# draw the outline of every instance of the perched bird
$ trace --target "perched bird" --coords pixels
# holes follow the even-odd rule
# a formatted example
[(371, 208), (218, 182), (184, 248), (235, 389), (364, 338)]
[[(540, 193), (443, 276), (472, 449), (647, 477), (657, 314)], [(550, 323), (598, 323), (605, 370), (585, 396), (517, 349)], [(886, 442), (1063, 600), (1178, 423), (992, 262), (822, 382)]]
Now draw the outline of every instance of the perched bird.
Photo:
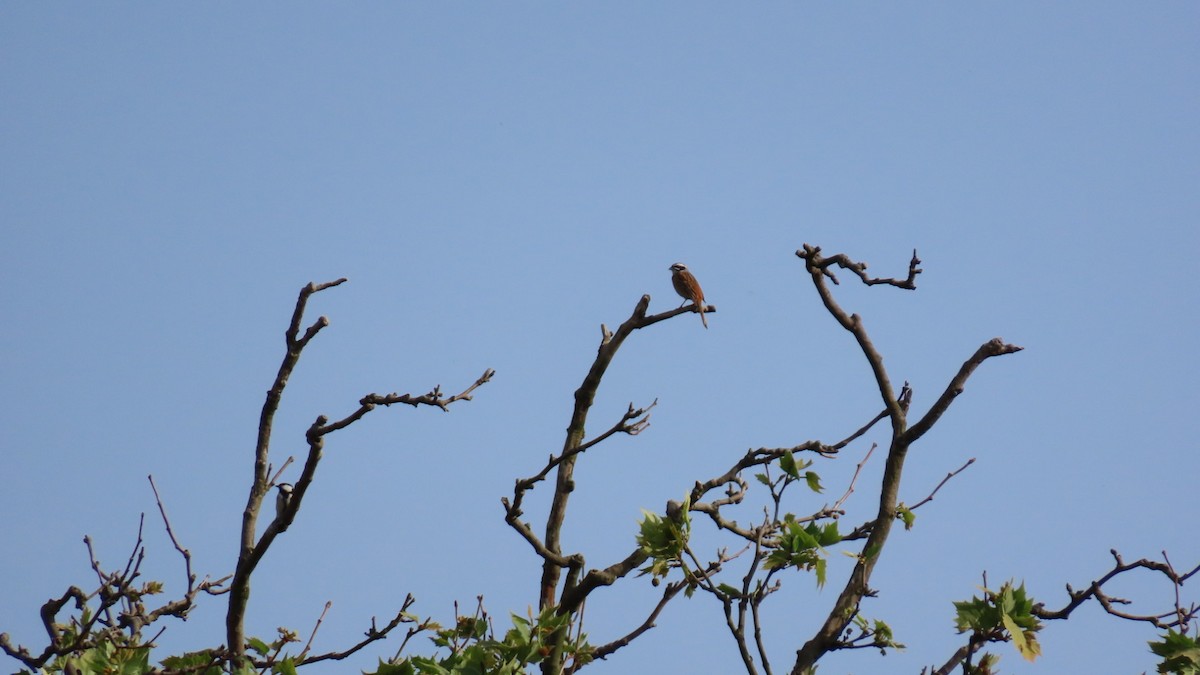
[(677, 293), (686, 301), (690, 300), (696, 305), (703, 325), (707, 329), (707, 322), (704, 315), (705, 307), (705, 301), (704, 294), (698, 281), (685, 265), (677, 262), (670, 266), (672, 274), (672, 284)]
[(282, 519), (284, 513), (290, 504), (293, 492), (293, 485), (289, 483), (281, 483), (277, 485), (278, 493), (276, 497), (276, 521)]

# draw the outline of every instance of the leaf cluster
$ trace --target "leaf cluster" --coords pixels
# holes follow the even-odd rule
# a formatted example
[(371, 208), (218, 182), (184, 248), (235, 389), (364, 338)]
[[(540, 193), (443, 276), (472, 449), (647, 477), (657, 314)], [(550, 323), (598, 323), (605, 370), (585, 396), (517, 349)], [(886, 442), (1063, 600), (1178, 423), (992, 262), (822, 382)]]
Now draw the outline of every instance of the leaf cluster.
[(1158, 673), (1177, 675), (1200, 675), (1200, 635), (1193, 637), (1170, 628), (1160, 641), (1150, 641), (1149, 645), (1152, 652), (1163, 659), (1158, 668)]
[(983, 641), (1010, 639), (1020, 654), (1027, 660), (1033, 662), (1041, 653), (1041, 648), (1036, 638), (1036, 633), (1042, 629), (1042, 623), (1033, 613), (1035, 602), (1028, 596), (1023, 583), (1015, 588), (1012, 581), (1004, 582), (998, 592), (982, 587), (983, 597), (974, 597), (969, 601), (954, 602), (956, 610), (955, 624), (959, 633), (971, 631), (973, 638)]
[(691, 526), (689, 511), (689, 500), (685, 499), (683, 505), (670, 516), (665, 517), (653, 512), (643, 509), (643, 517), (639, 524), (639, 532), (636, 538), (640, 550), (648, 556), (650, 563), (641, 569), (642, 574), (650, 574), (656, 580), (664, 578), (672, 568), (682, 565), (682, 557), (690, 538)]
[[(380, 661), (378, 669), (371, 675), (519, 675), (527, 672), (526, 666), (540, 663), (551, 654), (554, 648), (551, 638), (570, 626), (571, 616), (558, 614), (552, 609), (546, 609), (536, 617), (511, 616), (512, 626), (500, 641), (490, 633), (488, 620), (481, 616), (458, 616), (455, 627), (445, 628), (432, 624), (435, 633), (430, 639), (438, 648), (448, 650), (449, 654), (439, 657), (412, 656), (390, 663)], [(567, 656), (576, 664), (582, 665), (591, 661), (593, 651), (584, 634), (569, 638), (562, 647)]]
[(782, 524), (777, 547), (768, 554), (764, 566), (768, 570), (792, 567), (799, 570), (814, 571), (818, 587), (823, 587), (826, 580), (826, 560), (824, 554), (824, 549), (840, 542), (842, 538), (835, 520), (822, 525), (812, 522), (803, 525), (795, 520), (793, 514), (788, 514)]

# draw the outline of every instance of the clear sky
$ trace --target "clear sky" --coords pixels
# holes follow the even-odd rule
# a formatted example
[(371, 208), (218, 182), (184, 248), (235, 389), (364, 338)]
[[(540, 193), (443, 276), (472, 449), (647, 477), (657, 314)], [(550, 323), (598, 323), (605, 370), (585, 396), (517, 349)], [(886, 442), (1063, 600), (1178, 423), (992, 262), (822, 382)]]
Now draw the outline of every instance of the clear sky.
[[(866, 261), (881, 276), (902, 275), (914, 247), (925, 263), (917, 292), (841, 285), (839, 298), (863, 317), (895, 380), (912, 382), (921, 411), (980, 343), (999, 335), (1027, 351), (985, 363), (947, 417), (913, 450), (901, 498), (913, 503), (971, 456), (979, 460), (919, 511), (915, 530), (894, 535), (872, 582), (881, 593), (863, 612), (888, 621), (908, 650), (883, 657), (870, 650), (823, 660), (821, 673), (915, 673), (956, 649), (951, 600), (970, 598), (986, 569), (992, 582), (1016, 577), (1051, 607), (1110, 567), (1112, 546), (1130, 559), (1168, 552), (1179, 566), (1200, 561), (1195, 488), (1200, 469), (1196, 345), (1200, 322), (1194, 260), (1200, 252), (1200, 7), (1193, 3), (764, 3), (612, 3), (111, 4), (5, 3), (0, 6), (0, 458), (0, 631), (40, 649), (38, 610), (46, 599), (93, 580), (81, 537), (90, 533), (104, 565), (122, 565), (146, 511), (147, 574), (180, 591), (183, 567), (161, 529), (146, 474), (154, 474), (178, 534), (202, 575), (231, 573), (262, 399), (283, 354), (282, 334), (302, 284), (349, 277), (309, 305), (333, 323), (309, 347), (286, 392), (273, 443), (275, 465), (304, 450), (303, 432), (316, 415), (345, 416), (363, 394), (464, 388), (490, 366), (496, 379), (450, 412), (383, 408), (329, 439), (326, 457), (295, 525), (274, 545), (255, 578), (247, 631), (267, 637), (281, 624), (307, 635), (326, 601), (334, 601), (314, 648), (343, 649), (414, 592), (417, 612), (446, 619), (481, 593), (497, 618), (535, 604), (539, 560), (504, 522), (499, 499), (561, 446), (574, 392), (595, 353), (602, 323), (618, 325), (646, 292), (656, 312), (676, 306), (667, 266), (686, 261), (717, 308), (706, 332), (690, 314), (634, 335), (617, 357), (590, 418), (594, 433), (614, 423), (629, 404), (659, 403), (641, 437), (611, 439), (582, 458), (564, 543), (601, 567), (631, 551), (641, 508), (659, 510), (697, 481), (723, 473), (747, 448), (841, 439), (879, 411), (878, 395), (853, 341), (823, 310), (793, 251), (807, 242)], [(699, 596), (668, 605), (657, 628), (588, 673), (737, 672), (741, 666), (712, 598)], [(1153, 670), (1149, 628), (1115, 621), (1092, 606), (1042, 632), (1045, 656), (1032, 667), (1002, 644), (1003, 673), (1130, 673)], [(773, 601), (772, 655), (785, 664), (832, 603), (849, 563), (834, 552), (828, 588), (796, 573)], [(638, 624), (657, 597), (643, 578), (591, 598), (586, 629), (602, 644)], [(169, 627), (160, 654), (222, 643), (224, 599), (204, 599), (187, 624)], [(877, 433), (817, 466), (829, 490), (790, 505), (801, 514), (836, 499)], [(874, 458), (849, 504), (849, 524), (868, 518), (883, 462)], [(1139, 576), (1112, 589), (1168, 610), (1172, 589)], [(355, 672), (396, 651), (389, 640), (346, 664), (307, 673)], [(544, 515), (548, 489), (530, 495), (529, 518)]]

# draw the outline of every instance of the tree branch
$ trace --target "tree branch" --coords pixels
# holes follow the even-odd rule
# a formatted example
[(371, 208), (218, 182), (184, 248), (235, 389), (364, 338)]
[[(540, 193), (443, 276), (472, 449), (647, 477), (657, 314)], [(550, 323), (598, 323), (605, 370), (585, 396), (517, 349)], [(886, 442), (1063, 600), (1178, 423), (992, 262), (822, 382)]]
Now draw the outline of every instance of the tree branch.
[(884, 404), (892, 423), (894, 433), (900, 433), (905, 423), (904, 414), (883, 364), (883, 359), (872, 343), (858, 314), (849, 315), (839, 306), (825, 282), (826, 277), (838, 283), (830, 268), (834, 264), (850, 270), (859, 276), (866, 285), (885, 284), (907, 289), (915, 289), (915, 277), (922, 271), (916, 267), (920, 262), (914, 251), (908, 278), (903, 282), (892, 279), (874, 279), (865, 275), (866, 263), (854, 263), (842, 253), (825, 259), (820, 254), (821, 248), (804, 244), (802, 249), (796, 251), (796, 255), (805, 261), (806, 268), (809, 272), (813, 283), (827, 310), (844, 328), (853, 334), (872, 370)]
[[(1117, 610), (1116, 605), (1130, 604), (1128, 600), (1107, 595), (1102, 589), (1105, 584), (1116, 576), (1138, 569), (1144, 569), (1161, 575), (1171, 582), (1176, 590), (1189, 578), (1200, 572), (1200, 565), (1185, 574), (1180, 574), (1167, 562), (1160, 562), (1142, 559), (1126, 564), (1116, 549), (1109, 552), (1114, 557), (1114, 566), (1109, 571), (1093, 582), (1085, 590), (1075, 591), (1068, 583), (1066, 590), (1069, 597), (1068, 604), (1057, 610), (1048, 610), (1040, 603), (1034, 606), (1032, 613), (1039, 618), (1047, 620), (1066, 619), (1076, 609), (1090, 599), (1095, 599), (1108, 614), (1127, 620), (1148, 623), (1159, 629), (1165, 630), (1186, 625), (1200, 614), (1200, 608), (1194, 605), (1187, 609), (1181, 608), (1176, 592), (1176, 606), (1171, 611), (1155, 615), (1140, 615)], [(1174, 619), (1167, 621), (1168, 616)]]
[[(588, 415), (603, 377), (621, 345), (634, 331), (682, 314), (697, 311), (696, 307), (678, 308), (655, 315), (647, 315), (651, 297), (644, 294), (636, 304), (631, 315), (612, 333), (603, 325), (600, 344), (592, 365), (574, 396), (575, 402), (562, 450), (557, 461), (552, 457), (549, 464), (557, 464), (555, 485), (543, 538), (539, 543), (528, 526), (517, 527), (523, 493), (541, 478), (525, 483), (518, 482), (512, 503), (505, 502), (506, 520), (520, 532), (543, 557), (543, 568), (539, 589), (539, 609), (568, 604), (566, 598), (571, 597), (570, 606), (577, 606), (594, 586), (590, 585), (599, 578), (589, 573), (582, 584), (577, 577), (584, 564), (580, 555), (562, 556), (561, 536), (570, 495), (574, 488), (574, 468), (580, 454), (600, 440), (623, 429), (612, 430), (591, 443), (585, 443), (585, 428)], [(558, 675), (563, 668), (561, 647), (567, 633), (561, 629), (549, 642), (554, 645), (553, 651), (542, 663), (541, 671), (546, 675)], [(564, 599), (556, 603), (564, 560), (569, 563), (570, 573), (561, 592)], [(620, 424), (628, 424), (635, 413), (632, 407)], [(641, 431), (643, 424), (631, 433)], [(640, 554), (636, 552), (627, 561)]]
[(289, 326), (285, 334), (286, 350), (274, 382), (268, 391), (260, 416), (255, 453), (254, 473), (251, 488), (243, 514), (238, 561), (230, 588), (229, 604), (226, 617), (226, 632), (227, 644), (235, 666), (243, 663), (245, 654), (244, 620), (249, 594), (250, 575), (257, 560), (252, 564), (258, 513), (268, 489), (268, 456), (274, 417), (291, 374), (299, 360), (302, 350), (317, 333), (330, 323), (324, 315), (307, 329), (303, 337), (298, 337), (308, 299), (312, 294), (344, 283), (347, 279), (341, 278), (334, 281), (320, 284), (312, 282), (302, 288), (297, 299)]
[(273, 419), (288, 379), (306, 345), (322, 329), (330, 323), (322, 316), (302, 336), (297, 338), (308, 298), (314, 293), (345, 282), (343, 278), (332, 282), (321, 284), (311, 283), (301, 289), (286, 336), (287, 350), (272, 388), (268, 392), (261, 417), (256, 448), (254, 477), (244, 515), (238, 562), (230, 588), (230, 598), (226, 621), (227, 637), (230, 660), (236, 667), (245, 661), (244, 619), (249, 595), (250, 577), (278, 534), (286, 530), (294, 520), (322, 456), (325, 436), (352, 424), (379, 405), (406, 404), (415, 407), (422, 405), (434, 406), (446, 411), (449, 405), (460, 400), (471, 400), (474, 390), (491, 379), (495, 372), (490, 368), (469, 387), (459, 394), (447, 397), (442, 394), (439, 386), (424, 395), (400, 394), (381, 395), (372, 393), (360, 398), (358, 410), (346, 417), (331, 424), (325, 415), (318, 416), (306, 433), (309, 451), (302, 473), (294, 487), (287, 508), (273, 520), (255, 543), (257, 515), (270, 487), (268, 453)]
[[(624, 636), (618, 639), (596, 648), (593, 653), (593, 658), (600, 660), (606, 659), (611, 654), (628, 645), (635, 639), (656, 626), (657, 618), (668, 603), (682, 590), (688, 585), (685, 581), (679, 581), (666, 584), (663, 595), (642, 624)], [(567, 671), (569, 673), (576, 672), (578, 666)]]
[(408, 594), (400, 610), (394, 618), (382, 629), (377, 629), (375, 618), (372, 618), (370, 627), (364, 634), (366, 638), (345, 651), (331, 652), (303, 659), (302, 664), (308, 664), (330, 660), (342, 660), (354, 654), (373, 642), (385, 639), (389, 633), (402, 623), (411, 623), (415, 620), (406, 612), (415, 600), (412, 595)]
[[(866, 264), (853, 261), (843, 254), (826, 257), (821, 256), (819, 247), (804, 244), (795, 254), (804, 261), (813, 283), (827, 310), (839, 324), (854, 336), (871, 369), (892, 426), (892, 432), (885, 463), (877, 514), (870, 526), (866, 541), (850, 576), (821, 627), (797, 652), (791, 675), (802, 675), (810, 670), (822, 656), (831, 650), (841, 648), (839, 636), (854, 616), (863, 597), (870, 592), (869, 579), (889, 536), (897, 514), (898, 494), (905, 460), (910, 445), (933, 425), (950, 402), (934, 406), (939, 412), (933, 416), (927, 415), (920, 433), (908, 433), (907, 418), (912, 392), (906, 383), (899, 395), (895, 394), (881, 355), (872, 343), (858, 315), (847, 314), (836, 301), (825, 282), (827, 278), (837, 283), (831, 267), (835, 265), (853, 272), (867, 285), (884, 284), (910, 290), (915, 290), (915, 277), (922, 272), (914, 249), (906, 279), (873, 278), (866, 275)], [(965, 365), (948, 389), (960, 388), (978, 363), (969, 367)], [(979, 362), (993, 354), (985, 351)]]
[(997, 337), (981, 345), (971, 357), (964, 363), (938, 399), (922, 418), (907, 431), (905, 441), (910, 445), (926, 433), (948, 409), (955, 398), (963, 392), (968, 379), (977, 367), (989, 358), (1022, 351), (1022, 347), (1005, 343), (1002, 339)]

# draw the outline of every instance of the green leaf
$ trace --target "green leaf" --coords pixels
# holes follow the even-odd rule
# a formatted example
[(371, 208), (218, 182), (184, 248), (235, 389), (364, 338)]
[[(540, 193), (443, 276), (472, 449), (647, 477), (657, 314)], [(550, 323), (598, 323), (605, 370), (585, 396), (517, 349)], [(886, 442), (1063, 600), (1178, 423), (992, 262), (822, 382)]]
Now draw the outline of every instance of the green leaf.
[(82, 668), (84, 672), (93, 673), (103, 673), (110, 672), (112, 665), (109, 660), (109, 655), (112, 650), (112, 646), (109, 642), (86, 650), (77, 657), (76, 661)]
[(874, 644), (880, 647), (888, 647), (903, 650), (906, 646), (895, 641), (894, 634), (891, 628), (886, 622), (876, 619), (873, 624)]
[(742, 594), (739, 590), (726, 583), (721, 583), (716, 587), (723, 593), (734, 598), (740, 598)]
[(899, 506), (897, 510), (897, 517), (903, 521), (906, 530), (911, 530), (915, 521), (916, 516), (912, 510), (904, 506)]
[(832, 521), (824, 526), (821, 530), (818, 538), (819, 542), (822, 547), (827, 547), (841, 542), (842, 537), (838, 531), (837, 525), (837, 521)]
[(416, 671), (411, 662), (407, 659), (399, 663), (393, 664), (386, 663), (380, 658), (378, 670), (373, 673), (364, 673), (364, 675), (416, 675)]
[(1150, 649), (1155, 655), (1162, 656), (1170, 656), (1183, 651), (1200, 647), (1200, 643), (1196, 640), (1182, 633), (1177, 632), (1172, 629), (1168, 629), (1168, 633), (1163, 637), (1162, 641), (1158, 642), (1153, 641), (1149, 642)]
[(670, 519), (643, 509), (637, 542), (643, 552), (651, 559), (651, 563), (642, 569), (642, 573), (650, 573), (657, 579), (665, 576), (673, 566), (678, 565), (690, 535), (690, 496), (684, 499), (677, 516)]
[[(202, 651), (187, 653), (180, 656), (172, 656), (164, 658), (161, 663), (164, 668), (170, 670), (186, 670), (189, 672), (195, 672), (201, 675), (208, 675), (208, 671), (202, 671), (196, 670), (198, 667), (215, 662), (216, 658), (211, 650), (202, 650)], [(215, 666), (211, 670), (215, 672), (217, 670)]]
[(265, 655), (269, 653), (270, 647), (262, 640), (256, 637), (252, 637), (247, 640), (247, 646), (252, 650), (260, 655)]
[(272, 672), (281, 675), (297, 675), (297, 670), (292, 658), (291, 656), (285, 658), (274, 666), (273, 665)]
[(764, 563), (765, 569), (777, 569), (791, 567), (802, 570), (815, 572), (818, 587), (823, 587), (825, 580), (826, 564), (824, 547), (842, 541), (835, 521), (822, 526), (812, 522), (803, 526), (794, 520), (785, 519), (781, 524), (778, 548), (769, 553)]
[(510, 614), (513, 627), (506, 636), (505, 641), (508, 642), (515, 640), (522, 642), (529, 642), (532, 636), (531, 627), (531, 622), (524, 618), (515, 614)]
[(1001, 613), (1001, 619), (1005, 627), (1009, 633), (1014, 645), (1022, 656), (1027, 660), (1032, 661), (1036, 658), (1036, 654), (1031, 654), (1030, 646), (1026, 639), (1023, 631), (1016, 624), (1008, 614)]
[(957, 601), (953, 603), (956, 609), (956, 628), (960, 633), (968, 631), (987, 632), (997, 628), (1000, 620), (998, 612), (985, 600), (975, 597), (968, 601)]
[(959, 632), (973, 631), (977, 634), (987, 634), (1001, 627), (1006, 630), (1015, 647), (1024, 659), (1032, 662), (1042, 653), (1036, 634), (1042, 628), (1039, 619), (1031, 613), (1035, 602), (1028, 595), (1023, 585), (1014, 588), (1012, 581), (1003, 583), (999, 591), (983, 590), (984, 598), (974, 597), (969, 601), (955, 602), (956, 614), (956, 626)]
[(1156, 655), (1164, 658), (1157, 668), (1158, 673), (1178, 675), (1200, 675), (1200, 638), (1194, 638), (1169, 628), (1167, 634), (1163, 636), (1161, 641), (1149, 641), (1150, 650)]
[(805, 479), (809, 488), (814, 492), (819, 493), (823, 492), (823, 488), (820, 484), (820, 479), (818, 473), (811, 471), (805, 472)]
[(123, 649), (118, 652), (116, 661), (120, 664), (115, 675), (141, 675), (150, 671), (149, 660), (150, 647), (141, 647), (132, 649)]
[(766, 474), (762, 473), (756, 473), (755, 477), (758, 481), (764, 485), (770, 487), (771, 483)]
[(786, 450), (780, 460), (780, 467), (787, 475), (796, 480), (799, 480), (799, 474), (796, 462), (793, 454), (790, 450)]

